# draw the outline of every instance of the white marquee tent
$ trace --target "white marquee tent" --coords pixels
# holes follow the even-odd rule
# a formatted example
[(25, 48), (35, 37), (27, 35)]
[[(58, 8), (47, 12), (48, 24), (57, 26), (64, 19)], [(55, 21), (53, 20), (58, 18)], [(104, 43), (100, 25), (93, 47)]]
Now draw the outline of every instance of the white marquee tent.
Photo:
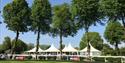
[(67, 47), (66, 45), (62, 51), (65, 52), (78, 52), (78, 50), (72, 47), (70, 43)]
[[(82, 55), (82, 56), (87, 56), (88, 55), (88, 52), (87, 52), (87, 47), (85, 47), (85, 48), (79, 51), (78, 50), (72, 47), (70, 43), (69, 45), (64, 47), (64, 49), (62, 50), (63, 53), (67, 54), (67, 55), (70, 55), (71, 54), (71, 55), (76, 55), (77, 54), (78, 55), (78, 53), (80, 52), (80, 55)], [(60, 54), (60, 50), (57, 49), (52, 43), (51, 46), (47, 50), (43, 50), (39, 47), (38, 52), (41, 53), (43, 52), (43, 53), (48, 55), (48, 54), (51, 54), (51, 55), (57, 55), (57, 54)], [(101, 51), (98, 50), (94, 48), (94, 47), (89, 43), (90, 46), (90, 56), (100, 56), (101, 55)], [(34, 47), (33, 49), (30, 50), (25, 52), (28, 52), (28, 53), (35, 53), (36, 52), (36, 47)], [(45, 52), (45, 53), (44, 52)]]
[[(34, 48), (28, 51), (25, 51), (29, 53), (32, 52), (36, 52), (36, 47), (34, 47)], [(42, 50), (39, 46), (38, 51), (39, 52), (43, 52), (45, 50)]]
[(44, 51), (45, 52), (60, 52), (53, 44), (50, 46), (51, 47)]
[[(90, 56), (100, 56), (101, 55), (101, 51), (100, 51), (96, 49), (89, 43), (90, 49)], [(86, 47), (80, 51), (80, 55), (82, 55), (86, 56), (88, 54), (87, 51), (87, 47)]]

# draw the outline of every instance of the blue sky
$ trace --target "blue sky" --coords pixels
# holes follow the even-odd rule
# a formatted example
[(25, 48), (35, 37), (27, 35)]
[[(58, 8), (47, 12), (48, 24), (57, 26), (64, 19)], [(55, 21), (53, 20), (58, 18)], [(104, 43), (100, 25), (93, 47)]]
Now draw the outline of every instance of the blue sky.
[[(67, 44), (71, 43), (73, 45), (71, 46), (78, 47), (79, 47), (79, 44), (82, 37), (84, 33), (84, 29), (80, 30), (79, 30), (76, 36), (72, 37), (63, 38), (63, 44), (67, 45)], [(4, 37), (8, 36), (12, 38), (13, 40), (15, 38), (16, 34), (12, 31), (11, 31), (6, 28), (6, 24), (4, 23), (0, 24), (0, 43), (2, 43), (4, 39)], [(53, 43), (56, 47), (59, 47), (59, 37), (55, 37), (54, 39), (53, 37), (46, 35), (48, 34), (44, 35), (41, 34), (40, 43), (41, 44), (49, 44)], [(27, 43), (34, 43), (35, 45), (36, 41), (36, 35), (32, 32), (26, 32), (28, 33), (20, 34), (19, 39), (20, 39)], [(103, 39), (103, 35), (105, 28), (105, 26), (102, 26), (98, 24), (97, 26), (92, 26), (90, 27), (90, 31), (93, 32), (94, 31), (95, 32), (99, 32)], [(71, 3), (71, 0), (50, 0), (50, 2), (52, 5), (52, 6), (61, 4), (65, 2), (66, 3)], [(0, 9), (2, 10), (4, 6), (8, 3), (12, 1), (13, 0), (1, 0), (0, 5)], [(31, 0), (27, 0), (27, 1), (29, 4), (29, 6), (31, 6), (33, 1)], [(0, 21), (2, 21), (3, 22), (4, 18), (3, 20), (2, 16), (0, 16)]]

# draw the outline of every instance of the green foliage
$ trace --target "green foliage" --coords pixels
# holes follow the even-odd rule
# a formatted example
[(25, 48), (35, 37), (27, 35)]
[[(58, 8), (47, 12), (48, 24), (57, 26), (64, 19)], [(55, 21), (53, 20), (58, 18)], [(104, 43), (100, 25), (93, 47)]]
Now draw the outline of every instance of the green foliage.
[(100, 0), (100, 9), (104, 14), (105, 16), (109, 18), (109, 20), (113, 19), (114, 20), (122, 20), (123, 25), (125, 26), (125, 0)]
[(27, 60), (31, 60), (32, 58), (32, 56), (26, 56), (25, 59)]
[(105, 58), (95, 57), (91, 59), (95, 60), (93, 61), (104, 62), (105, 62)]
[(11, 41), (10, 37), (5, 37), (3, 42), (2, 47), (4, 51), (9, 50), (12, 48)]
[[(11, 41), (11, 38), (9, 37), (5, 37), (4, 42), (3, 40), (3, 44), (0, 45), (0, 52), (10, 53), (9, 54), (12, 52), (12, 48), (13, 50), (13, 52), (18, 53), (20, 53), (26, 51), (28, 49), (28, 45), (21, 40), (19, 38), (17, 42), (16, 43), (16, 39), (15, 39)], [(14, 46), (15, 46), (15, 47), (14, 48)]]
[[(16, 43), (15, 40), (12, 40), (12, 46), (16, 46), (13, 48), (15, 49), (13, 49), (15, 53), (21, 53), (27, 50), (27, 44), (22, 41), (23, 40), (18, 39), (18, 41)], [(15, 44), (16, 45), (14, 45), (14, 44)]]
[[(76, 34), (77, 30), (75, 26), (75, 24), (71, 17), (71, 13), (70, 8), (68, 4), (64, 3), (65, 4), (55, 6), (53, 10), (53, 15), (54, 13), (53, 18), (51, 29), (51, 34), (54, 36), (58, 36), (59, 34), (60, 40), (60, 51), (62, 55), (62, 48), (63, 48), (62, 44), (63, 40), (62, 42), (62, 37), (73, 36)], [(62, 57), (61, 58), (62, 60)]]
[(29, 50), (33, 48), (34, 48), (34, 44), (30, 43), (28, 44), (27, 45), (27, 49)]
[(4, 21), (7, 25), (8, 29), (15, 32), (17, 31), (20, 32), (25, 32), (29, 30), (27, 29), (29, 24), (30, 24), (30, 18), (29, 20), (30, 12), (30, 8), (28, 6), (27, 2), (24, 0), (13, 0), (13, 2), (9, 3), (4, 7), (3, 11), (3, 15)]
[(123, 41), (124, 32), (125, 30), (123, 26), (117, 21), (110, 21), (107, 25), (106, 29), (104, 33), (104, 36), (105, 38), (110, 44), (115, 46), (115, 50), (117, 50), (116, 53), (118, 55), (119, 55), (119, 51), (120, 53), (118, 45), (121, 44), (122, 40)]
[(113, 55), (113, 48), (110, 47), (109, 44), (103, 44), (102, 55)]
[(64, 3), (65, 4), (55, 6), (53, 12), (54, 13), (53, 18), (52, 26), (52, 30), (51, 30), (54, 36), (59, 35), (60, 35), (61, 32), (62, 36), (66, 37), (69, 36), (74, 36), (77, 31), (73, 20), (71, 18), (71, 13), (70, 8), (68, 4)]
[(121, 58), (107, 58), (107, 61), (110, 63), (121, 63)]
[[(105, 13), (105, 15), (109, 17), (110, 19), (114, 19), (115, 16), (117, 16), (118, 12), (120, 12), (116, 10), (118, 10), (118, 0), (101, 0), (100, 5), (100, 7), (101, 11)], [(116, 15), (115, 15), (115, 14), (116, 14)]]
[[(121, 58), (109, 58), (111, 57), (107, 58), (106, 59), (108, 62), (106, 63), (121, 63)], [(106, 58), (95, 57), (92, 59), (98, 62), (105, 62), (105, 59)]]
[(0, 45), (0, 54), (3, 53), (4, 53), (3, 47), (1, 43)]
[[(85, 33), (85, 34), (82, 38), (80, 44), (80, 49), (82, 49), (86, 47), (88, 42), (86, 41), (89, 41), (92, 45), (94, 47), (99, 50), (102, 50), (103, 46), (103, 40), (99, 34), (100, 33), (94, 32), (87, 32), (89, 33)], [(88, 39), (87, 40), (87, 38), (88, 38)]]
[(123, 48), (120, 48), (120, 54), (121, 56), (125, 56), (124, 52), (125, 54), (125, 47), (121, 47)]
[(72, 13), (73, 17), (77, 17), (78, 20), (77, 21), (78, 25), (77, 26), (81, 28), (83, 28), (83, 26), (86, 30), (87, 31), (90, 26), (97, 23), (97, 22), (101, 23), (100, 18), (102, 18), (102, 15), (100, 11), (99, 13), (99, 0), (73, 0), (72, 5), (72, 9), (73, 9)]
[[(7, 26), (9, 30), (16, 32), (16, 37), (15, 38), (16, 40), (15, 41), (17, 42), (19, 36), (19, 32), (27, 32), (29, 28), (29, 25), (31, 25), (30, 15), (31, 13), (30, 12), (30, 8), (28, 7), (28, 3), (24, 0), (13, 0), (12, 2), (7, 4), (7, 5), (4, 6), (3, 13), (4, 22), (8, 25), (5, 26)], [(16, 47), (14, 46), (13, 46), (12, 49)], [(13, 54), (13, 49), (12, 52)]]
[(45, 57), (43, 56), (39, 56), (40, 61), (41, 60), (45, 60)]
[(104, 36), (109, 43), (110, 41), (110, 44), (114, 45), (117, 41), (119, 45), (120, 44), (122, 40), (122, 38), (124, 34), (125, 29), (124, 28), (119, 22), (115, 21), (115, 22), (112, 21), (108, 23), (106, 29), (104, 33)]
[(51, 6), (48, 0), (34, 0), (34, 2), (32, 6), (32, 9), (31, 14), (32, 12), (31, 17), (32, 21), (31, 30), (35, 32), (38, 32), (39, 31), (43, 34), (47, 33), (49, 31), (51, 20)]
[[(31, 30), (36, 33), (37, 33), (37, 39), (36, 44), (37, 48), (36, 49), (36, 54), (38, 51), (39, 41), (40, 37), (40, 33), (45, 34), (49, 32), (50, 31), (51, 17), (52, 15), (51, 10), (51, 6), (48, 0), (34, 0), (34, 2), (32, 6), (31, 15), (32, 22), (31, 26)], [(37, 57), (36, 58), (37, 60)]]

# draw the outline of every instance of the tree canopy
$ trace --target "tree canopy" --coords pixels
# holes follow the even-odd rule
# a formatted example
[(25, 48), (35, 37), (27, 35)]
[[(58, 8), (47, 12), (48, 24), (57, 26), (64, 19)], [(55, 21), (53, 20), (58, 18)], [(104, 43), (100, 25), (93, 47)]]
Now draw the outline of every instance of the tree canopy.
[(114, 54), (113, 50), (114, 49), (110, 47), (109, 44), (103, 44), (103, 48), (101, 52), (102, 52), (102, 55), (113, 55)]
[(35, 32), (38, 32), (39, 31), (43, 34), (48, 33), (50, 27), (51, 21), (51, 17), (52, 15), (51, 10), (51, 6), (48, 0), (34, 0), (34, 4), (33, 2), (31, 13), (32, 13), (31, 16), (32, 21), (31, 30)]
[(28, 29), (27, 25), (29, 25), (30, 21), (29, 19), (30, 15), (30, 8), (28, 6), (27, 2), (24, 0), (14, 0), (10, 3), (9, 3), (6, 5), (5, 6), (3, 10), (3, 14), (4, 22), (6, 23), (9, 30), (16, 32), (18, 31), (19, 32), (24, 32), (28, 31), (27, 27)]
[[(122, 44), (121, 43), (123, 40), (124, 33), (125, 29), (124, 28), (121, 24), (120, 22), (116, 21), (112, 21), (108, 23), (105, 31), (104, 34), (105, 39), (112, 45), (114, 45), (116, 50), (120, 49), (118, 48), (118, 44)], [(118, 53), (117, 54), (118, 56)]]
[[(3, 14), (4, 22), (8, 25), (6, 25), (8, 29), (15, 32), (16, 34), (15, 41), (17, 42), (19, 35), (20, 32), (27, 32), (29, 27), (27, 27), (31, 24), (30, 17), (30, 13), (31, 15), (30, 11), (30, 7), (29, 9), (28, 4), (25, 0), (13, 0), (12, 2), (7, 4), (8, 5), (5, 5), (3, 10)], [(12, 49), (12, 54), (13, 52), (13, 48), (15, 48), (15, 46), (13, 46)]]
[[(87, 41), (87, 40), (91, 43), (93, 47), (99, 50), (102, 50), (103, 46), (103, 40), (99, 34), (98, 32), (87, 32), (89, 33), (85, 33), (80, 42), (80, 49), (82, 49), (86, 47), (88, 42)], [(88, 39), (87, 39), (86, 35), (88, 35)]]
[(9, 50), (11, 50), (12, 46), (11, 44), (11, 40), (10, 37), (5, 37), (3, 42), (2, 47), (4, 51)]
[[(12, 46), (16, 46), (12, 49), (14, 49), (14, 53), (17, 53), (18, 54), (23, 52), (27, 50), (27, 44), (21, 40), (19, 38), (17, 42), (14, 41), (16, 40), (12, 40)], [(17, 45), (14, 45), (15, 44)]]
[(75, 27), (75, 23), (74, 22), (71, 18), (71, 14), (70, 7), (68, 4), (64, 3), (65, 4), (55, 6), (53, 10), (53, 15), (54, 13), (53, 17), (52, 28), (52, 33), (55, 35), (53, 36), (60, 35), (60, 31), (62, 35), (64, 37), (70, 36), (74, 36), (77, 31)]
[[(86, 33), (89, 31), (89, 27), (92, 25), (96, 25), (96, 23), (101, 23), (101, 24), (103, 23), (99, 20), (103, 17), (102, 14), (99, 10), (99, 1), (101, 0), (73, 0), (72, 3), (72, 9), (73, 9), (72, 13), (73, 11), (72, 16), (76, 21), (77, 27), (79, 29), (84, 28)], [(88, 47), (87, 48), (88, 56), (90, 56), (90, 48), (88, 39), (87, 37), (87, 41), (88, 45), (87, 43)]]
[(28, 45), (27, 43), (27, 50), (31, 50), (30, 49), (34, 48), (34, 44), (33, 43), (29, 43)]
[(54, 6), (53, 12), (54, 16), (53, 14), (53, 19), (51, 29), (52, 35), (57, 36), (59, 35), (60, 39), (60, 46), (61, 56), (62, 54), (62, 48), (63, 48), (62, 44), (63, 40), (62, 42), (62, 37), (73, 36), (75, 35), (77, 31), (73, 20), (72, 21), (71, 15), (70, 6), (67, 4), (65, 3), (61, 5)]
[(125, 28), (125, 0), (100, 0), (100, 9), (104, 14), (105, 16), (109, 18), (109, 22), (111, 20), (116, 20), (114, 21), (118, 20), (121, 20)]
[[(31, 26), (31, 30), (36, 33), (37, 33), (37, 39), (36, 44), (37, 48), (36, 49), (36, 55), (38, 51), (39, 44), (40, 34), (45, 34), (49, 32), (50, 30), (51, 18), (52, 14), (51, 10), (51, 6), (48, 0), (34, 0), (32, 7), (31, 14), (32, 23)], [(37, 55), (36, 56), (36, 60), (37, 59)]]
[[(7, 36), (8, 37), (5, 37), (3, 42), (0, 46), (2, 47), (0, 48), (3, 52), (4, 50), (4, 53), (11, 53), (12, 51), (11, 49), (13, 48), (13, 53), (20, 53), (26, 51), (28, 47), (26, 43), (19, 39), (18, 40), (16, 43), (16, 39), (12, 40), (11, 39), (11, 38)], [(14, 45), (16, 47), (13, 47)]]
[(3, 45), (1, 43), (0, 45), (0, 54), (3, 53), (4, 53)]
[(75, 17), (73, 18), (77, 17), (77, 21), (78, 25), (77, 26), (81, 28), (85, 28), (87, 32), (88, 30), (88, 28), (92, 25), (97, 23), (97, 22), (101, 23), (100, 19), (102, 16), (101, 17), (101, 12), (99, 12), (99, 0), (73, 0), (72, 5), (72, 10), (73, 8), (72, 15)]

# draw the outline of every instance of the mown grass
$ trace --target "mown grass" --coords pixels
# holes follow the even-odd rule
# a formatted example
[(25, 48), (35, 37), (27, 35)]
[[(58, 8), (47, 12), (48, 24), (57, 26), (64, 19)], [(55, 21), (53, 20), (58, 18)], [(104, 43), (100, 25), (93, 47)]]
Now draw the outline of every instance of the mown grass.
[[(88, 63), (86, 62), (80, 62), (68, 61), (69, 62), (63, 61), (0, 61), (0, 63)], [(94, 63), (105, 63), (103, 62), (91, 62)]]
[(0, 63), (80, 63), (78, 62), (67, 62), (55, 61), (0, 61)]

